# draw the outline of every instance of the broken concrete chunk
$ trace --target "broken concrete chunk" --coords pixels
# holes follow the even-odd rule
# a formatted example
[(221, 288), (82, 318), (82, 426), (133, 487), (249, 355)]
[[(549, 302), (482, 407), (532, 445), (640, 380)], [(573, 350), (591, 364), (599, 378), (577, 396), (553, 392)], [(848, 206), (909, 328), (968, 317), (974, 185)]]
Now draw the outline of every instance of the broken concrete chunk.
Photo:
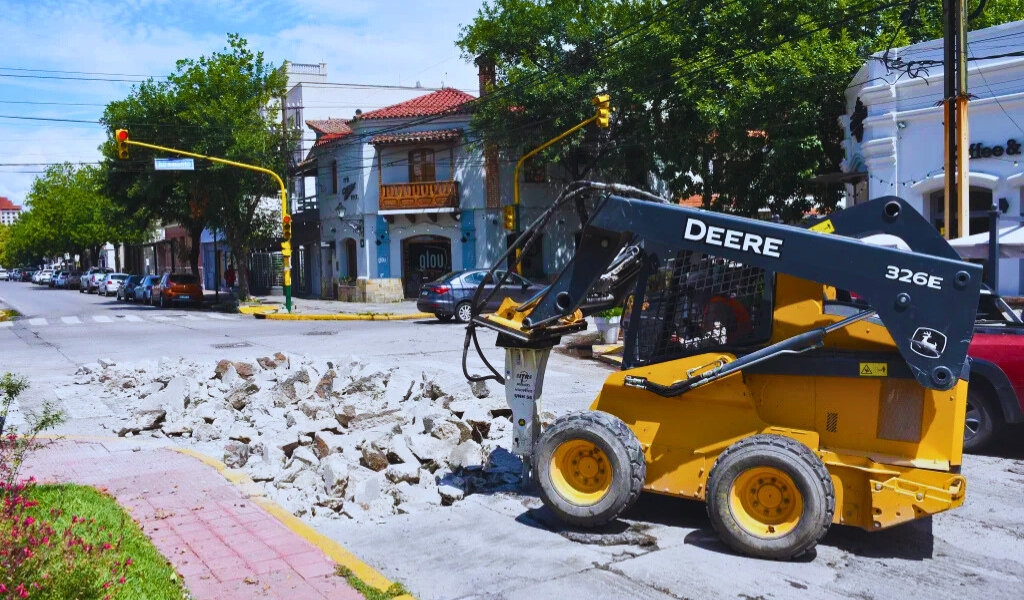
[(368, 507), (372, 502), (380, 498), (382, 489), (381, 482), (379, 477), (370, 477), (358, 483), (355, 487), (352, 494), (351, 500), (355, 503), (364, 507)]
[(367, 467), (375, 471), (381, 471), (387, 468), (389, 464), (387, 456), (390, 449), (390, 436), (383, 436), (370, 442), (362, 445), (361, 452), (363, 461)]
[(481, 467), (484, 463), (484, 455), (480, 444), (472, 440), (469, 440), (461, 443), (452, 450), (448, 458), (449, 465), (454, 468)]
[(350, 404), (339, 407), (335, 407), (334, 412), (335, 418), (340, 425), (347, 428), (352, 420), (357, 416), (357, 408), (353, 405)]
[(418, 483), (420, 478), (420, 469), (419, 464), (404, 464), (396, 464), (388, 466), (385, 472), (386, 478), (393, 483), (406, 482), (412, 484)]
[(109, 358), (101, 358), (96, 362), (104, 369), (116, 366), (116, 362)]
[(438, 492), (442, 501), (442, 505), (449, 506), (464, 498), (464, 493), (462, 489), (453, 485), (448, 484), (438, 485)]
[(251, 398), (255, 393), (259, 392), (260, 388), (256, 383), (251, 382), (234, 389), (228, 395), (226, 400), (230, 406), (236, 410), (241, 410), (248, 404)]
[(315, 395), (322, 399), (328, 398), (333, 390), (334, 381), (336, 377), (336, 373), (332, 370), (328, 370), (319, 381), (314, 391)]
[(308, 466), (315, 466), (319, 464), (319, 460), (310, 448), (300, 445), (293, 450), (291, 457), (291, 462), (300, 462)]
[(392, 464), (401, 463), (414, 465), (418, 467), (420, 464), (419, 460), (409, 447), (404, 437), (400, 435), (394, 435), (390, 441), (390, 449), (388, 453), (388, 459)]
[(320, 468), (327, 493), (332, 496), (343, 497), (349, 480), (349, 471), (347, 462), (341, 455), (329, 455), (321, 463)]
[(326, 431), (321, 431), (314, 434), (313, 449), (315, 454), (322, 460), (330, 454), (341, 453), (344, 447), (342, 436)]
[(490, 390), (486, 381), (473, 381), (468, 383), (473, 395), (477, 398), (480, 399), (490, 396)]
[(250, 452), (249, 445), (246, 443), (236, 441), (232, 441), (225, 445), (223, 459), (224, 464), (231, 468), (243, 468), (248, 461)]

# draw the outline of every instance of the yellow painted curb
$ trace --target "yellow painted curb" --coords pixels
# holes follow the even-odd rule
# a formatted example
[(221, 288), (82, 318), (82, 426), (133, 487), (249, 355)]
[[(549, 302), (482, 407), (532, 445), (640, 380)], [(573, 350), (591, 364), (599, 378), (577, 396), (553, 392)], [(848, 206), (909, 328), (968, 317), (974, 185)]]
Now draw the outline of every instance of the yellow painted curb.
[(433, 318), (434, 314), (428, 313), (392, 314), (297, 314), (278, 313), (274, 314), (254, 314), (256, 318), (272, 320), (281, 320), (300, 321), (304, 320), (327, 321), (380, 321), (411, 320), (429, 318)]
[[(348, 568), (359, 579), (382, 592), (386, 592), (394, 583), (339, 544), (323, 535), (279, 505), (264, 496), (262, 488), (241, 470), (228, 468), (223, 462), (193, 449), (170, 445), (164, 446), (152, 446), (166, 448), (194, 458), (215, 469), (230, 482), (244, 491), (250, 496), (250, 500), (260, 506), (291, 530), (321, 550), (338, 565)], [(129, 438), (94, 436), (75, 436), (42, 435), (38, 438), (58, 440), (62, 439), (100, 442), (105, 441), (132, 442), (137, 440)], [(416, 600), (411, 594), (398, 596), (393, 600)]]
[(278, 311), (280, 307), (273, 305), (255, 305), (249, 306), (243, 305), (238, 307), (238, 311), (239, 313), (252, 315), (272, 313)]

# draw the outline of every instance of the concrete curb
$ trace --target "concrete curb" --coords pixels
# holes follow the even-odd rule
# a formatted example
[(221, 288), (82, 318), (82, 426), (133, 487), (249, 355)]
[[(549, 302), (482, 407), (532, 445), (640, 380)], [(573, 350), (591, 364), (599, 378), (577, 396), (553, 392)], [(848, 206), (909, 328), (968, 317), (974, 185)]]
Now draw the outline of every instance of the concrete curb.
[[(186, 448), (170, 445), (145, 444), (151, 447), (166, 448), (194, 458), (218, 471), (221, 475), (289, 529), (318, 548), (337, 564), (347, 568), (357, 577), (368, 585), (384, 593), (395, 583), (357, 557), (338, 543), (323, 535), (276, 503), (266, 497), (262, 488), (241, 470), (229, 468), (221, 461), (190, 448)], [(100, 436), (75, 436), (41, 435), (37, 438), (58, 441), (63, 439), (70, 440), (125, 443), (130, 441), (123, 438), (115, 438)], [(395, 597), (395, 600), (416, 600), (410, 593)], [(149, 440), (134, 440), (130, 442), (145, 442)]]
[(258, 319), (298, 321), (379, 321), (410, 320), (432, 318), (436, 315), (429, 313), (391, 314), (287, 314), (283, 313), (269, 314), (257, 314), (252, 315)]
[(281, 307), (274, 305), (261, 305), (251, 306), (243, 305), (238, 307), (238, 313), (253, 315), (275, 312), (281, 308)]

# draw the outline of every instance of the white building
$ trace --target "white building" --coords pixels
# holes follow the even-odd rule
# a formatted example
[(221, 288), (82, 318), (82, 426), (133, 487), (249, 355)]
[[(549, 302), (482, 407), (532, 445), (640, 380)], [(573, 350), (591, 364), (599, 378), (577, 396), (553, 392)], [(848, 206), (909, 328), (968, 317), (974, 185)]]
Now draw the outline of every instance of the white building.
[[(886, 195), (901, 196), (944, 233), (944, 180), (943, 109), (939, 104), (943, 95), (943, 40), (934, 40), (891, 50), (889, 60), (915, 61), (926, 68), (912, 77), (906, 72), (887, 68), (879, 52), (859, 70), (847, 91), (845, 171), (865, 173), (862, 182), (855, 184), (853, 195), (857, 202)], [(1024, 210), (1024, 56), (1004, 56), (1024, 50), (1024, 20), (971, 32), (968, 39), (969, 53), (968, 88), (972, 98), (969, 105), (970, 160), (969, 164), (970, 214), (967, 235), (988, 230), (988, 209), (1005, 198), (1007, 220), (1002, 225), (1015, 224)], [(1020, 259), (1000, 260), (999, 277), (1000, 293), (1020, 295), (1024, 281)]]
[(13, 224), (20, 216), (22, 210), (21, 206), (13, 204), (7, 197), (0, 197), (0, 225), (9, 226)]

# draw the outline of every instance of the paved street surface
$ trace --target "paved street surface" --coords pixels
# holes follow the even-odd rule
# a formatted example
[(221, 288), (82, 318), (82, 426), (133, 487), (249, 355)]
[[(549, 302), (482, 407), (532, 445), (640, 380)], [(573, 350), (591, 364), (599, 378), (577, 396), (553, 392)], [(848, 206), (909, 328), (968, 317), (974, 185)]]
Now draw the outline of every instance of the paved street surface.
[(65, 441), (54, 444), (35, 455), (25, 469), (44, 481), (72, 482), (103, 487), (125, 507), (184, 579), (185, 584), (197, 600), (242, 600), (254, 598), (358, 600), (363, 597), (335, 573), (335, 564), (324, 553), (292, 531), (246, 497), (214, 469), (175, 451), (127, 441), (94, 442), (84, 441)]
[[(812, 557), (793, 563), (764, 562), (736, 556), (723, 547), (711, 529), (702, 504), (646, 495), (617, 527), (590, 538), (562, 530), (531, 495), (473, 495), (451, 508), (390, 518), (385, 524), (326, 521), (312, 524), (424, 600), (471, 598), (573, 598), (806, 599), (925, 597), (932, 599), (1021, 600), (1024, 579), (1024, 450), (1009, 448), (1002, 457), (966, 457), (963, 471), (969, 481), (966, 504), (958, 510), (875, 534), (835, 526)], [(203, 311), (162, 311), (69, 292), (44, 290), (32, 285), (0, 282), (0, 297), (26, 315), (0, 331), (0, 352), (6, 369), (31, 376), (33, 384), (25, 409), (47, 397), (61, 403), (74, 420), (65, 427), (68, 434), (111, 435), (99, 426), (109, 419), (109, 411), (100, 401), (57, 399), (50, 384), (67, 382), (78, 365), (104, 358), (127, 362), (179, 355), (193, 360), (248, 359), (280, 351), (326, 357), (357, 355), (411, 369), (442, 369), (461, 381), (462, 327), (430, 320), (407, 322), (272, 322), (246, 318), (218, 319)], [(545, 407), (558, 414), (587, 407), (609, 371), (603, 365), (552, 354), (545, 386)], [(497, 364), (504, 360), (488, 335), (480, 341)], [(79, 324), (61, 317), (78, 317)]]

